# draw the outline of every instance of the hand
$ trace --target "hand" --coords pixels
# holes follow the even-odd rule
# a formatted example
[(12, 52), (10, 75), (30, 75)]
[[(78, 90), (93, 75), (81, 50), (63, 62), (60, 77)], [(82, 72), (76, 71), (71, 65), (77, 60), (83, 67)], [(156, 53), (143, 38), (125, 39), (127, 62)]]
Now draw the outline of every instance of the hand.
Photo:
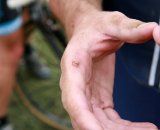
[(153, 37), (157, 43), (160, 43), (160, 39), (159, 26), (155, 23), (146, 23), (133, 19), (129, 19), (124, 15), (118, 12), (105, 12), (95, 11), (80, 19), (80, 21), (77, 25), (69, 43), (64, 53), (61, 64), (62, 72), (60, 84), (62, 91), (62, 98), (63, 104), (65, 108), (69, 114), (71, 118), (73, 126), (75, 130), (157, 130), (156, 126), (150, 123), (135, 123), (121, 119), (117, 112), (114, 110), (114, 106), (112, 97), (114, 76), (115, 56), (114, 52), (126, 42), (133, 43), (141, 43), (147, 41)]

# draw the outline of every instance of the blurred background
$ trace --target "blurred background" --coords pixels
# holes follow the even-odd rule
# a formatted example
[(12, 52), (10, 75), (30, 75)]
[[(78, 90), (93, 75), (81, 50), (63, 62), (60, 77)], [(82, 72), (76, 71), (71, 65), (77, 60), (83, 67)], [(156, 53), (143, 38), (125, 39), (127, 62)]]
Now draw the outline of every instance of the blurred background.
[[(53, 16), (49, 8), (44, 0), (32, 0), (31, 4), (27, 4), (27, 6), (24, 6), (24, 10), (23, 12), (24, 18), (27, 21), (24, 27), (25, 32), (25, 36), (29, 39), (28, 41), (40, 59), (43, 64), (49, 68), (48, 74), (49, 76), (41, 78), (36, 76), (30, 71), (31, 67), (27, 67), (23, 57), (21, 61), (17, 74), (17, 85), (15, 85), (15, 90), (12, 96), (9, 109), (9, 118), (15, 129), (16, 130), (29, 130), (27, 129), (34, 130), (56, 130), (61, 129), (66, 130), (70, 130), (71, 125), (67, 114), (63, 108), (61, 101), (61, 94), (59, 84), (59, 80), (61, 72), (60, 69), (60, 60), (63, 52), (66, 45), (66, 41), (64, 33), (62, 28)], [(50, 122), (46, 123), (43, 122)]]
[(16, 94), (13, 94), (11, 103), (9, 109), (9, 115), (11, 123), (14, 125), (15, 130), (57, 130), (55, 129), (50, 127), (44, 124), (36, 118), (28, 111), (19, 98)]
[[(26, 103), (22, 97), (20, 95), (22, 94), (30, 103), (30, 105), (39, 111), (43, 114), (48, 116), (47, 118), (51, 116), (57, 116), (63, 119), (64, 118), (68, 120), (68, 117), (65, 111), (62, 106), (61, 99), (61, 94), (59, 86), (60, 70), (60, 57), (58, 57), (54, 51), (47, 41), (45, 35), (37, 28), (31, 32), (30, 43), (31, 43), (33, 48), (34, 48), (41, 59), (42, 62), (49, 67), (51, 76), (45, 79), (42, 79), (32, 74), (25, 65), (22, 58), (21, 64), (20, 62), (19, 70), (17, 74), (17, 81), (19, 85), (18, 89), (22, 90), (20, 91), (22, 92), (17, 92), (17, 88), (15, 85), (15, 90), (12, 96), (10, 105), (9, 110), (9, 115), (11, 123), (15, 126), (15, 130), (29, 130), (27, 129), (34, 130), (55, 130), (58, 128), (54, 128), (47, 125), (46, 124), (35, 117), (24, 104)], [(57, 40), (56, 36), (55, 36), (51, 34), (53, 39), (50, 41), (54, 41), (53, 45), (54, 44), (58, 44), (56, 45), (59, 46), (61, 51), (63, 52), (63, 47), (60, 47), (61, 43)], [(61, 119), (56, 119), (56, 123), (57, 122), (61, 124)], [(44, 33), (48, 35), (50, 34), (46, 33)]]

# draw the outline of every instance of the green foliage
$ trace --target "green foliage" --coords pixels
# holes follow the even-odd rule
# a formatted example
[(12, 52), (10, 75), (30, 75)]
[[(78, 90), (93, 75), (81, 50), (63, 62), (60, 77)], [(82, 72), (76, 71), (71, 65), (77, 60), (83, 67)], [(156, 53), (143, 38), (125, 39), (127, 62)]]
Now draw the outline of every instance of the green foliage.
[[(23, 88), (27, 91), (34, 101), (41, 105), (42, 108), (50, 112), (55, 113), (61, 117), (69, 118), (67, 116), (67, 115), (62, 106), (61, 99), (60, 101), (61, 95), (59, 86), (60, 68), (59, 61), (60, 61), (51, 50), (51, 49), (47, 44), (44, 37), (43, 37), (39, 31), (35, 31), (32, 36), (31, 41), (32, 45), (36, 50), (42, 59), (44, 63), (48, 65), (50, 68), (52, 72), (52, 77), (46, 80), (42, 80), (35, 77), (29, 72), (26, 66), (22, 63), (20, 66), (19, 71), (19, 75), (21, 75), (21, 80), (24, 84), (23, 83)], [(15, 125), (15, 130), (53, 130), (53, 128), (51, 128), (45, 125), (34, 117), (24, 106), (22, 102), (16, 94), (14, 94), (12, 98), (12, 99), (9, 110), (9, 114), (11, 122)]]

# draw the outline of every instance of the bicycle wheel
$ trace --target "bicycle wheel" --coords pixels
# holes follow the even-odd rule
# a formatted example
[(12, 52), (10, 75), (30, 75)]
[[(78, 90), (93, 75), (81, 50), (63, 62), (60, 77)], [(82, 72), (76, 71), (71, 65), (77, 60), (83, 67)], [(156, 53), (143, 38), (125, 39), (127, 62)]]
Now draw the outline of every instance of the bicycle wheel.
[(17, 81), (18, 81), (16, 89), (26, 107), (39, 119), (48, 125), (54, 128), (61, 130), (72, 130), (71, 124), (68, 116), (62, 106), (61, 101), (61, 97), (59, 85), (60, 69), (60, 58), (64, 49), (63, 45), (62, 45), (53, 33), (51, 35), (47, 30), (47, 28), (41, 28), (43, 26), (39, 26), (41, 27), (33, 32), (31, 40), (32, 45), (36, 50), (39, 55), (42, 59), (45, 64), (50, 68), (52, 73), (51, 78), (44, 80), (39, 79), (33, 76), (28, 70), (24, 62), (21, 63), (17, 76)]

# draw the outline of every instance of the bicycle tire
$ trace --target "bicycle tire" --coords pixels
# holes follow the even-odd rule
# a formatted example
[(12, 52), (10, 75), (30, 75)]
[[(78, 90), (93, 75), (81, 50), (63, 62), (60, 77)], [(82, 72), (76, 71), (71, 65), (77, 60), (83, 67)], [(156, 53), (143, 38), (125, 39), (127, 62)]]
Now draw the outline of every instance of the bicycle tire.
[[(60, 102), (60, 98), (59, 79), (56, 80), (53, 78), (60, 77), (60, 60), (63, 52), (66, 46), (65, 36), (64, 36), (63, 32), (60, 27), (56, 21), (53, 17), (51, 13), (48, 9), (46, 5), (38, 1), (30, 5), (30, 13), (39, 12), (38, 15), (33, 15), (29, 24), (27, 24), (32, 26), (31, 32), (29, 29), (29, 33), (26, 33), (27, 35), (31, 33), (38, 32), (38, 33), (42, 39), (38, 41), (36, 41), (34, 47), (40, 56), (44, 59), (45, 59), (45, 63), (52, 68), (58, 70), (54, 72), (52, 70), (52, 75), (50, 80), (46, 80), (34, 79), (35, 77), (32, 76), (26, 72), (27, 70), (24, 64), (22, 64), (17, 75), (17, 81), (18, 81), (16, 89), (25, 106), (29, 109), (32, 114), (44, 123), (54, 128), (61, 130), (72, 130), (71, 124), (67, 115), (64, 111), (64, 110), (61, 103)], [(52, 96), (54, 95), (47, 95), (48, 98), (47, 101), (51, 101), (55, 100), (54, 106), (51, 106), (60, 109), (59, 111), (62, 111), (62, 115), (61, 113), (56, 113), (55, 110), (51, 111), (46, 104), (43, 104), (44, 101), (41, 99), (37, 99), (38, 95), (42, 95), (44, 99), (46, 95), (45, 94), (47, 90), (47, 89), (44, 90), (43, 88), (49, 88), (49, 91), (53, 91), (52, 82), (51, 83), (52, 79), (54, 83), (54, 88), (57, 93), (55, 94), (57, 97)], [(34, 87), (37, 87), (38, 94), (36, 95), (37, 93), (33, 94)], [(55, 77), (54, 76), (55, 74), (59, 75)], [(41, 91), (40, 92), (40, 87), (42, 87)], [(41, 41), (47, 41), (42, 43)], [(35, 84), (32, 83), (34, 80)], [(38, 84), (38, 88), (36, 85), (37, 84)], [(53, 60), (55, 60), (54, 62), (53, 64)], [(47, 22), (49, 21), (50, 23)]]
[[(59, 130), (72, 130), (71, 124), (68, 118), (66, 118), (64, 119), (62, 115), (60, 118), (60, 116), (54, 113), (47, 110), (45, 105), (45, 109), (44, 106), (42, 106), (41, 101), (39, 103), (36, 98), (35, 100), (34, 97), (35, 95), (32, 94), (29, 89), (36, 87), (32, 84), (29, 84), (28, 86), (26, 79), (25, 80), (26, 72), (25, 74), (22, 69), (22, 73), (20, 75), (20, 70), (17, 77), (18, 82), (16, 86), (17, 93), (18, 93), (20, 98), (24, 104), (30, 111), (31, 113), (41, 121), (46, 124), (50, 126)], [(43, 44), (47, 47), (51, 49), (50, 51), (50, 55), (54, 55), (54, 59), (55, 57), (57, 61), (58, 62), (56, 66), (59, 70), (60, 70), (59, 65), (60, 59), (62, 55), (64, 47), (64, 46), (57, 43), (55, 41), (59, 42), (59, 40), (54, 37), (54, 34), (47, 31), (47, 28), (41, 28), (44, 26), (37, 26), (39, 30), (38, 33), (40, 33), (47, 43), (41, 43)], [(44, 81), (38, 81), (40, 80), (36, 78), (36, 83), (47, 82), (46, 80)], [(39, 93), (41, 94), (45, 93), (43, 88), (43, 91), (38, 90), (39, 88), (37, 90), (39, 95)], [(49, 66), (51, 61), (52, 59), (53, 61), (53, 56), (51, 59), (51, 56), (49, 60), (48, 58)], [(33, 77), (31, 77), (29, 76), (27, 80), (32, 80)], [(56, 87), (59, 87), (58, 82), (56, 82)], [(41, 56), (46, 52), (38, 52), (41, 53)], [(50, 84), (49, 89), (53, 89)], [(38, 46), (34, 46), (35, 49), (36, 48)], [(21, 68), (24, 69), (24, 66)], [(58, 72), (59, 74), (60, 77), (60, 72)], [(42, 87), (46, 87), (47, 86), (42, 86)], [(51, 99), (49, 100), (53, 100), (55, 99)], [(39, 45), (41, 44), (39, 43), (38, 43)], [(43, 50), (44, 49), (40, 50), (43, 51)], [(57, 97), (60, 98), (60, 97), (61, 96)], [(47, 98), (45, 97), (44, 97), (42, 98)], [(50, 97), (49, 96), (48, 101)], [(47, 52), (48, 54), (48, 49)], [(52, 80), (54, 80), (53, 78)], [(59, 89), (58, 91), (60, 91)], [(48, 95), (50, 96), (52, 95)], [(44, 55), (45, 57), (45, 54)]]
[[(70, 122), (68, 122), (68, 120), (61, 118), (57, 115), (46, 110), (45, 109), (42, 105), (39, 105), (42, 103), (34, 100), (33, 98), (33, 94), (32, 94), (28, 91), (31, 91), (26, 89), (28, 89), (32, 86), (28, 85), (27, 87), (26, 82), (30, 82), (27, 80), (31, 80), (29, 78), (25, 79), (25, 75), (19, 74), (18, 75), (18, 84), (20, 85), (17, 85), (16, 89), (25, 106), (29, 109), (31, 113), (44, 123), (54, 128), (61, 130), (72, 130), (72, 128)], [(51, 41), (51, 36), (49, 40), (47, 36), (49, 36), (52, 34), (48, 34), (43, 28), (43, 31), (41, 32), (44, 36), (46, 40), (47, 39), (48, 43), (44, 45), (50, 48), (52, 48), (51, 51), (56, 54), (55, 58), (56, 57), (59, 63), (60, 60), (60, 56), (61, 58), (62, 51), (60, 51), (60, 48), (58, 52), (56, 51), (58, 47), (56, 45), (54, 40), (52, 39)], [(58, 67), (59, 69), (59, 65), (58, 63)], [(53, 46), (54, 44), (54, 48)], [(37, 78), (36, 80), (38, 80)], [(51, 89), (50, 87), (49, 89)], [(42, 93), (44, 93), (43, 91)], [(58, 87), (58, 84), (57, 85)], [(39, 91), (40, 93), (40, 90)]]
[(56, 128), (60, 130), (74, 130), (71, 128), (69, 128), (65, 126), (58, 123), (56, 123), (58, 122), (52, 119), (48, 118), (48, 116), (47, 116), (36, 108), (25, 95), (22, 90), (20, 86), (17, 84), (15, 88), (16, 91), (23, 102), (23, 103), (34, 116), (41, 121), (46, 124), (54, 128)]

